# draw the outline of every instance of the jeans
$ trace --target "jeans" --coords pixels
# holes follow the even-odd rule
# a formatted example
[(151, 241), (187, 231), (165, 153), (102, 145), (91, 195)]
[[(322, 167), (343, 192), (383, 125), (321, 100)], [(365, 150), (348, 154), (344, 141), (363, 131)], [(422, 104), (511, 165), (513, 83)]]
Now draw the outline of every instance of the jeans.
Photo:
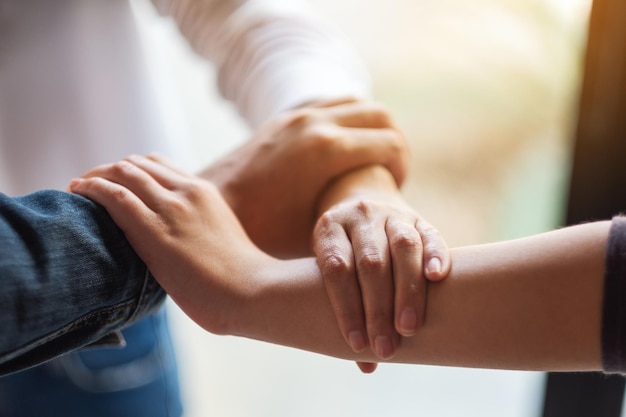
[[(54, 191), (44, 191), (13, 199), (0, 193), (0, 330), (0, 374), (16, 373), (0, 378), (0, 415), (129, 416), (172, 416), (181, 414), (176, 368), (163, 309), (158, 310), (166, 295), (102, 207), (80, 196)], [(60, 357), (55, 360), (25, 371), (16, 372)], [(75, 351), (88, 345), (88, 350)], [(128, 346), (120, 348), (125, 339)]]
[(176, 365), (165, 321), (165, 310), (161, 308), (159, 312), (122, 331), (128, 343), (125, 348), (105, 348), (78, 350), (39, 366), (0, 378), (0, 416), (13, 417), (179, 417), (182, 412)]

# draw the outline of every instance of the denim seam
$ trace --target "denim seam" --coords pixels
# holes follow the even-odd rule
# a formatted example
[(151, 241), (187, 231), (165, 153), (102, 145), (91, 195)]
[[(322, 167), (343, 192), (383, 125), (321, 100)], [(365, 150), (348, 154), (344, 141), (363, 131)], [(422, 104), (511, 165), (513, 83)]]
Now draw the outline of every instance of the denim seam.
[(89, 313), (81, 318), (70, 323), (53, 332), (41, 337), (4, 354), (0, 354), (0, 363), (8, 362), (18, 357), (28, 351), (43, 345), (50, 341), (58, 338), (70, 332), (99, 317), (109, 317), (129, 309), (135, 301), (129, 300), (115, 306)]

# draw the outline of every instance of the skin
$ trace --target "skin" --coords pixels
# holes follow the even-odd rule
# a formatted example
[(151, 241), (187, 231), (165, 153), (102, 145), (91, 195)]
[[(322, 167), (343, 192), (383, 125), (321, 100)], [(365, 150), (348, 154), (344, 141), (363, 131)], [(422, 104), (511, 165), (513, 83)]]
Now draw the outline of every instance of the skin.
[(312, 104), (283, 113), (259, 128), (247, 142), (200, 173), (200, 176), (212, 182), (217, 186), (244, 226), (251, 238), (262, 250), (276, 257), (286, 258), (311, 255), (311, 234), (316, 218), (317, 202), (327, 185), (343, 173), (366, 165), (379, 164), (387, 168), (393, 176), (395, 189), (402, 184), (407, 174), (409, 153), (407, 141), (391, 119), (388, 111), (378, 103), (348, 99)]
[[(391, 357), (399, 344), (400, 336), (416, 333), (423, 316), (425, 279), (439, 280), (445, 277), (450, 267), (450, 257), (444, 239), (403, 200), (398, 188), (405, 178), (408, 165), (408, 149), (406, 140), (386, 109), (378, 103), (351, 99), (312, 103), (284, 113), (260, 128), (249, 141), (199, 174), (216, 185), (254, 243), (270, 255), (284, 259), (314, 254), (318, 260), (339, 325), (345, 340), (356, 353), (371, 345), (382, 359)], [(346, 173), (357, 169), (362, 174), (338, 188), (337, 179)], [(400, 236), (410, 236), (412, 241), (389, 252), (389, 243)], [(358, 218), (350, 215), (354, 205), (362, 209)], [(392, 267), (401, 269), (393, 281), (391, 275)], [(372, 365), (363, 365), (362, 370), (373, 371)], [(361, 302), (361, 293), (365, 295), (365, 303)]]
[[(424, 318), (426, 282), (417, 271), (421, 271), (425, 262), (424, 254), (429, 253), (437, 262), (436, 269), (426, 267), (426, 274), (430, 273), (430, 281), (438, 281), (448, 274), (450, 267), (450, 259), (447, 253), (439, 254), (438, 248), (443, 240), (437, 231), (417, 214), (405, 201), (395, 186), (390, 172), (379, 166), (372, 166), (354, 170), (337, 180), (327, 189), (320, 202), (321, 215), (314, 230), (313, 243), (318, 265), (323, 276), (329, 299), (343, 335), (356, 352), (354, 339), (359, 340), (365, 336), (358, 331), (365, 323), (370, 345), (379, 357), (384, 359), (392, 357), (400, 342), (400, 336), (411, 336), (415, 334)], [(387, 338), (384, 327), (393, 322), (398, 333)], [(373, 366), (360, 366), (364, 372), (373, 371)]]
[[(187, 173), (158, 158), (133, 157), (119, 163), (98, 167), (71, 183), (71, 189), (105, 206), (154, 275), (181, 308), (205, 330), (218, 334), (231, 334), (285, 345), (342, 358), (366, 362), (380, 359), (370, 348), (358, 353), (347, 346), (338, 327), (317, 262), (312, 258), (280, 260), (266, 254), (256, 247), (214, 185)], [(600, 330), (604, 261), (609, 222), (596, 222), (511, 241), (451, 250), (453, 262), (449, 277), (444, 281), (428, 284), (424, 325), (414, 336), (403, 338), (391, 361), (397, 362), (491, 368), (568, 371), (601, 369)], [(351, 173), (342, 179), (350, 181)]]

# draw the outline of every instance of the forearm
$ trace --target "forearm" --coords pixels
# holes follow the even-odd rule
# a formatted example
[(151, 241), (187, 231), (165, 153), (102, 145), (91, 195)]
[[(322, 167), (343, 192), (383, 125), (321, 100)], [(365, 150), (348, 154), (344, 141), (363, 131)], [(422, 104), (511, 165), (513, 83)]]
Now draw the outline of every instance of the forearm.
[[(609, 223), (604, 222), (579, 226), (519, 240), (453, 250), (453, 270), (444, 282), (429, 285), (425, 324), (414, 337), (404, 339), (392, 361), (399, 362), (491, 368), (563, 370), (600, 370), (600, 321), (603, 281), (604, 255)], [(357, 355), (347, 346), (338, 329), (314, 260), (287, 261), (281, 267), (261, 272), (265, 285), (253, 302), (246, 303), (231, 333), (348, 359), (363, 360), (379, 360), (369, 350)]]
[[(118, 163), (94, 168), (85, 179), (73, 181), (71, 189), (103, 204), (158, 280), (185, 312), (208, 331), (243, 336), (349, 359), (374, 362), (380, 357), (367, 350), (359, 354), (353, 352), (340, 334), (316, 261), (310, 258), (288, 261), (275, 260), (254, 247), (216, 187), (155, 158), (133, 157)], [(392, 360), (399, 362), (497, 368), (569, 370), (591, 370), (601, 368), (600, 337), (604, 282), (604, 261), (609, 228), (609, 222), (599, 222), (560, 230), (519, 240), (453, 250), (453, 268), (447, 279), (439, 283), (429, 283), (424, 325), (411, 337), (405, 337)], [(626, 231), (620, 230), (620, 246), (610, 245), (612, 254), (617, 247), (619, 256), (611, 258), (621, 263)], [(393, 286), (397, 287), (398, 268), (393, 264)], [(369, 279), (380, 279), (382, 275), (370, 274)]]
[(136, 255), (120, 231), (102, 207), (79, 196), (55, 191), (44, 191), (17, 198), (11, 198), (0, 194), (0, 278), (2, 285), (0, 296), (0, 375), (45, 361), (74, 349), (93, 343), (143, 317), (158, 307), (165, 297), (165, 293), (148, 273), (145, 265)]
[(380, 200), (397, 203), (403, 201), (396, 182), (388, 169), (381, 165), (370, 164), (343, 173), (339, 176), (327, 186), (321, 195), (317, 207), (318, 215), (321, 215), (333, 206), (351, 199), (366, 198), (370, 199), (375, 197)]

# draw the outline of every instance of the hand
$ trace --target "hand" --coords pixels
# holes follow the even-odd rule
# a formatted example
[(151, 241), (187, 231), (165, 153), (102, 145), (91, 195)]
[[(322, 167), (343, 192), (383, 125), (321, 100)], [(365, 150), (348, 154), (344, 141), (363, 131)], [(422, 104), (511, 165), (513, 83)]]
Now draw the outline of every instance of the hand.
[(250, 279), (262, 266), (275, 261), (258, 250), (249, 239), (234, 214), (213, 184), (184, 172), (158, 156), (145, 157), (131, 156), (117, 163), (99, 166), (86, 173), (82, 179), (73, 180), (70, 189), (103, 205), (124, 233), (136, 252), (146, 263), (153, 275), (179, 306), (195, 321), (208, 331), (222, 335), (229, 329), (244, 299), (255, 289), (256, 281)]
[(352, 169), (369, 164), (381, 164), (391, 171), (397, 184), (403, 183), (408, 165), (408, 148), (404, 137), (394, 125), (387, 111), (377, 103), (351, 100), (342, 100), (303, 107), (283, 114), (260, 128), (248, 142), (204, 171), (201, 175), (217, 185), (253, 241), (263, 250), (280, 257), (302, 256), (311, 253), (310, 240), (316, 217), (315, 207), (320, 194), (330, 181), (339, 175)]
[[(380, 359), (390, 359), (400, 343), (400, 335), (408, 337), (415, 333), (423, 321), (426, 299), (426, 283), (424, 276), (431, 280), (442, 280), (448, 273), (452, 264), (447, 246), (437, 231), (417, 214), (403, 199), (388, 172), (383, 167), (366, 167), (345, 175), (332, 184), (321, 200), (322, 215), (316, 225), (314, 232), (314, 249), (339, 326), (348, 344), (358, 353), (369, 345)], [(372, 365), (359, 364), (362, 370), (372, 372)]]

